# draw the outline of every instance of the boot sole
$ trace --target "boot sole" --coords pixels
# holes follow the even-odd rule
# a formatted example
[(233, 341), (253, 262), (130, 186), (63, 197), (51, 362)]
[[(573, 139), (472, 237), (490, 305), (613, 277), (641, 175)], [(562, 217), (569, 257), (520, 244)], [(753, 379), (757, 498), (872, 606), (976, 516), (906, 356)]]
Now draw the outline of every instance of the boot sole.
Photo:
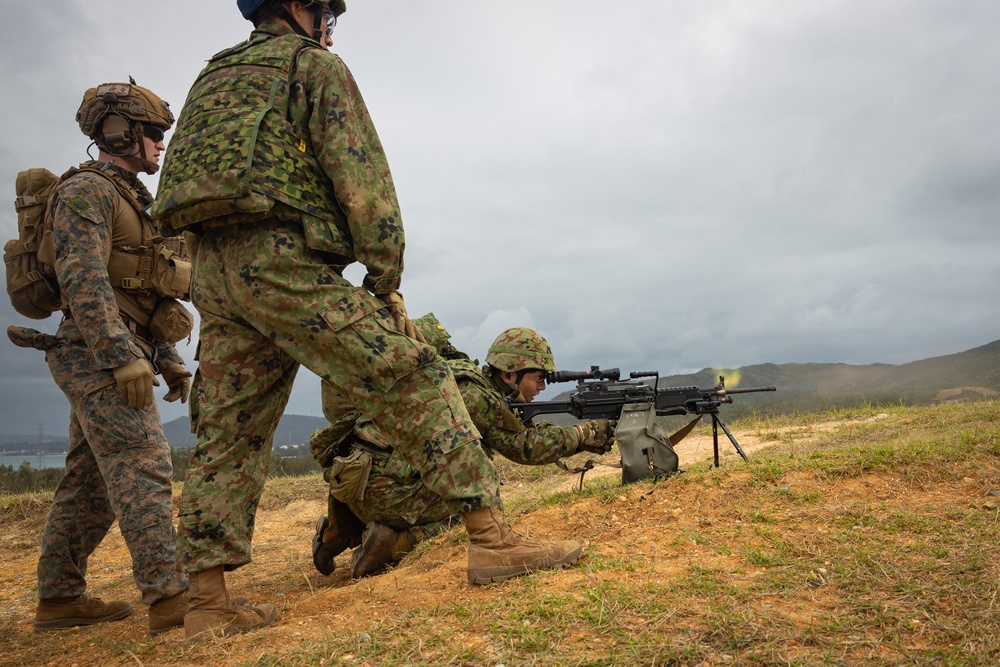
[(267, 627), (273, 626), (277, 620), (277, 610), (272, 606), (262, 621), (252, 625), (231, 625), (218, 627), (208, 628), (199, 632), (195, 635), (186, 637), (188, 643), (194, 644), (214, 638), (221, 638), (239, 635)]
[(147, 636), (154, 637), (160, 635), (175, 629), (183, 627), (183, 620), (179, 623), (174, 625), (155, 629), (150, 629)]
[(318, 519), (316, 527), (316, 531), (312, 543), (312, 548), (313, 562), (315, 567), (322, 575), (327, 576), (331, 575), (335, 569), (335, 564), (332, 557), (327, 561), (321, 559), (322, 538), (329, 525), (329, 521), (328, 517), (324, 516)]
[(70, 617), (66, 618), (55, 619), (48, 621), (35, 621), (33, 627), (36, 632), (43, 631), (61, 629), (95, 624), (120, 620), (129, 616), (133, 613), (134, 609), (131, 606), (118, 612), (99, 618)]
[(565, 555), (562, 559), (556, 560), (549, 557), (545, 557), (529, 563), (520, 565), (473, 569), (468, 570), (468, 579), (471, 584), (482, 585), (495, 582), (501, 582), (511, 578), (545, 570), (560, 569), (578, 560), (582, 553), (582, 545)]

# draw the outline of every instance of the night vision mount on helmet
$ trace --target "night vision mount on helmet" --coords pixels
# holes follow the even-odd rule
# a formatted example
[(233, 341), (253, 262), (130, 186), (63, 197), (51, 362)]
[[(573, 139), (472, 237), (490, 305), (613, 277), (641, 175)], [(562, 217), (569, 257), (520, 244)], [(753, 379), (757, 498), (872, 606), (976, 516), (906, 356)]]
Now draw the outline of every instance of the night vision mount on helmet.
[(148, 89), (140, 86), (130, 77), (128, 83), (106, 83), (87, 90), (76, 115), (76, 119), (82, 132), (94, 141), (101, 150), (118, 157), (131, 156), (138, 145), (139, 150), (138, 157), (145, 171), (151, 175), (157, 171), (159, 165), (147, 159), (143, 141), (144, 125), (150, 125), (165, 131), (171, 128), (175, 119), (167, 103)]

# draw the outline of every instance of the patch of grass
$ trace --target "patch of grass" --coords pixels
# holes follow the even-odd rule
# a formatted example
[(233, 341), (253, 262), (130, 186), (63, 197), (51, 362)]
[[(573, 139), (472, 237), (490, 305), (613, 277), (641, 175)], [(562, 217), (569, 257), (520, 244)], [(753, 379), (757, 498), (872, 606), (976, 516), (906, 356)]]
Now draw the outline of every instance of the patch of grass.
[[(588, 546), (578, 566), (483, 587), (458, 586), (436, 604), (408, 601), (404, 588), (379, 593), (380, 618), (359, 614), (347, 632), (320, 634), (277, 646), (272, 640), (296, 627), (283, 616), (283, 627), (221, 642), (217, 647), (177, 648), (178, 642), (103, 641), (94, 629), (38, 637), (12, 621), (0, 626), (0, 648), (19, 665), (63, 664), (200, 664), (290, 666), (504, 665), (508, 667), (582, 665), (659, 665), (850, 666), (917, 665), (986, 666), (1000, 663), (1000, 496), (989, 495), (1000, 488), (1000, 401), (919, 408), (877, 405), (813, 415), (758, 418), (758, 429), (794, 434), (771, 449), (754, 452), (750, 466), (738, 462), (718, 470), (694, 467), (682, 476), (620, 488), (617, 476), (587, 479), (583, 491), (549, 493), (547, 483), (569, 478), (559, 470), (544, 471), (508, 510), (513, 515), (559, 504), (572, 526), (588, 526), (577, 503), (621, 519), (579, 529)], [(324, 497), (322, 479), (268, 480), (265, 504), (275, 507)], [(11, 509), (0, 500), (0, 516), (19, 521), (41, 515), (30, 499)], [(414, 560), (427, 567), (433, 540), (400, 566), (400, 573)], [(465, 532), (457, 529), (438, 540), (464, 540)], [(846, 422), (830, 427), (832, 417)]]

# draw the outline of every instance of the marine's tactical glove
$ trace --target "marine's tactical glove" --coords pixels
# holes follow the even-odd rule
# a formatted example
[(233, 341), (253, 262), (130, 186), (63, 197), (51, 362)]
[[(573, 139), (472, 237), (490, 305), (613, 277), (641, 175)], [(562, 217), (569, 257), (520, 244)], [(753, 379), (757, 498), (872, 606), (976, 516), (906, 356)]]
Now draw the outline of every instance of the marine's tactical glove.
[(580, 434), (580, 442), (578, 446), (578, 451), (585, 451), (603, 455), (610, 451), (614, 442), (613, 435), (617, 424), (616, 420), (599, 419), (597, 420), (590, 420), (576, 426)]
[(125, 365), (113, 369), (113, 373), (117, 383), (119, 391), (128, 404), (135, 409), (142, 409), (153, 403), (152, 387), (160, 385), (153, 373), (152, 366), (143, 358), (139, 358)]
[(400, 291), (396, 290), (390, 293), (376, 296), (385, 303), (393, 319), (398, 330), (408, 336), (417, 340), (422, 343), (427, 342), (413, 324), (408, 317), (403, 298)]
[(190, 383), (189, 379), (193, 376), (182, 364), (173, 363), (161, 368), (161, 374), (170, 391), (164, 396), (164, 400), (168, 402), (173, 402), (180, 399), (181, 403), (186, 403), (190, 392)]

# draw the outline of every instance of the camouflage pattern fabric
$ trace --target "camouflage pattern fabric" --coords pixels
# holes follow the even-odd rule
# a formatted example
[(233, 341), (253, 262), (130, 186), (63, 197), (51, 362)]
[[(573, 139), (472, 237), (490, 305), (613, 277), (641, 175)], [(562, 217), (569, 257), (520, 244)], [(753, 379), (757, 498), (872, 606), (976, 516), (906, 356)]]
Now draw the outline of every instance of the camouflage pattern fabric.
[(251, 34), (249, 41), (218, 54), (200, 74), (187, 98), (164, 161), (154, 216), (175, 230), (251, 222), (278, 218), (302, 223), (310, 247), (338, 255), (326, 261), (360, 262), (368, 269), (363, 284), (375, 294), (388, 294), (399, 288), (405, 243), (399, 206), (386, 156), (357, 84), (343, 60), (278, 23), (266, 21)]
[(155, 364), (160, 360), (183, 361), (171, 346), (135, 338), (123, 322), (105, 263), (113, 244), (141, 244), (143, 230), (135, 210), (104, 177), (83, 172), (62, 184), (50, 205), (56, 258), (56, 276), (71, 315), (62, 321), (46, 357), (53, 378), (69, 400), (71, 408), (67, 470), (56, 491), (44, 531), (38, 569), (38, 594), (40, 599), (76, 596), (86, 591), (87, 560), (116, 519), (132, 556), (134, 579), (147, 605), (187, 589), (186, 576), (176, 571), (170, 457), (155, 403), (141, 411), (131, 408), (119, 392), (111, 369), (142, 357)]
[[(269, 465), (274, 432), (300, 364), (336, 386), (339, 400), (369, 415), (396, 444), (400, 455), (420, 472), (427, 487), (444, 499), (453, 514), (497, 503), (499, 482), (491, 463), (477, 444), (478, 437), (447, 365), (429, 348), (396, 331), (383, 302), (374, 296), (396, 290), (403, 267), (404, 236), (394, 186), (382, 147), (355, 81), (340, 58), (274, 22), (264, 22), (246, 43), (218, 54), (198, 77), (179, 118), (160, 180), (161, 201), (153, 208), (174, 227), (200, 234), (193, 257), (192, 301), (200, 313), (200, 363), (192, 398), (196, 401), (198, 443), (188, 468), (181, 502), (178, 559), (184, 571), (201, 571), (221, 564), (231, 569), (250, 562), (254, 517)], [(341, 277), (342, 268), (358, 260), (368, 269), (362, 290)], [(234, 154), (252, 160), (251, 169), (233, 168)], [(225, 172), (238, 181), (214, 178)], [(296, 168), (303, 156), (310, 165)], [(256, 136), (260, 146), (246, 143)]]
[(326, 263), (324, 254), (307, 249), (301, 226), (277, 221), (225, 227), (207, 231), (199, 242), (194, 266), (193, 301), (201, 315), (198, 444), (189, 465), (181, 501), (178, 560), (184, 571), (199, 571), (221, 564), (231, 569), (249, 562), (255, 515), (270, 460), (273, 435), (300, 363), (328, 382), (333, 399), (369, 415), (396, 444), (400, 457), (418, 471), (426, 486), (446, 503), (451, 515), (497, 504), (499, 481), (491, 462), (478, 445), (479, 433), (472, 424), (449, 367), (430, 348), (398, 332), (382, 302), (369, 292), (353, 285)]
[[(424, 485), (418, 470), (407, 464), (374, 422), (356, 414), (345, 413), (345, 419), (357, 418), (353, 434), (345, 437), (343, 420), (314, 434), (310, 441), (312, 451), (322, 465), (329, 465), (329, 452), (337, 446), (344, 450), (344, 442), (353, 442), (352, 451), (362, 450), (372, 455), (372, 467), (361, 499), (337, 495), (336, 499), (346, 504), (363, 522), (378, 521), (399, 531), (418, 524), (428, 537), (447, 528), (455, 519), (441, 499)], [(580, 439), (579, 431), (573, 426), (564, 427), (545, 422), (522, 424), (506, 406), (505, 397), (512, 391), (500, 381), (489, 376), (466, 358), (448, 361), (473, 422), (481, 434), (485, 453), (490, 457), (496, 452), (517, 463), (532, 465), (551, 463), (576, 453)], [(324, 412), (329, 420), (339, 408), (332, 386), (322, 383)], [(331, 494), (339, 494), (339, 488), (331, 482)], [(337, 442), (327, 442), (331, 438)]]

